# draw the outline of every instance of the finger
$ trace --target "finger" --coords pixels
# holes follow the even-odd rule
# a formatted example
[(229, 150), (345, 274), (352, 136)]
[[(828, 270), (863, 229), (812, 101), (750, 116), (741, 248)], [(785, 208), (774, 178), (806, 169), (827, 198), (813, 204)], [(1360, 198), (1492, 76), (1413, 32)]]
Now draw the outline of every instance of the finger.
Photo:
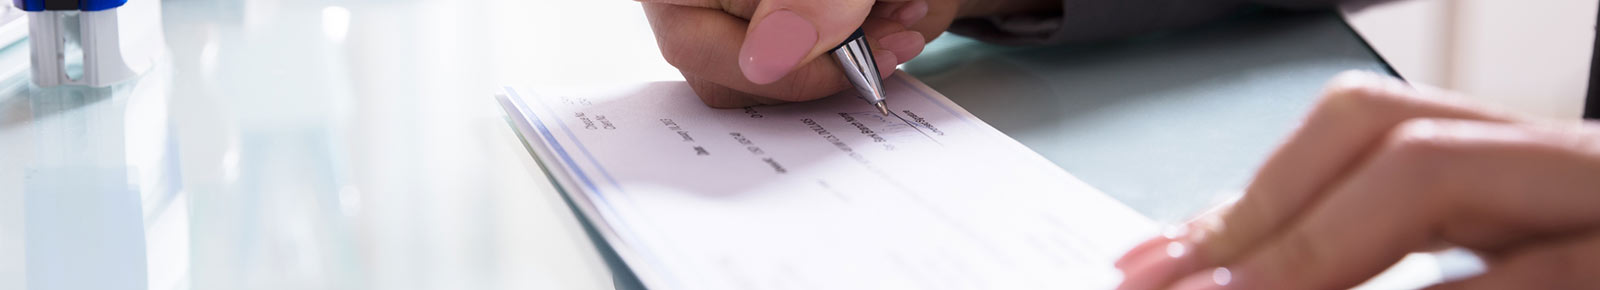
[(908, 30), (907, 27), (895, 21), (879, 18), (873, 18), (866, 22), (863, 29), (870, 46), (875, 49), (882, 49), (892, 51), (897, 58), (896, 64), (904, 63), (920, 54), (927, 43), (921, 32)]
[(876, 18), (889, 19), (894, 20), (893, 16), (905, 5), (912, 2), (920, 1), (922, 0), (915, 0), (917, 1), (895, 2), (876, 3), (872, 8), (867, 17)]
[[(890, 20), (900, 24), (905, 27), (910, 27), (918, 23), (929, 14), (931, 8), (926, 0), (879, 0), (872, 7), (868, 17)], [(711, 0), (636, 0), (636, 1), (649, 4), (663, 4), (719, 10), (739, 18), (748, 20), (753, 16), (760, 1), (755, 0), (735, 1)], [(931, 32), (941, 31), (944, 29), (940, 28), (926, 31)]]
[(1579, 289), (1594, 288), (1600, 284), (1600, 275), (1593, 275), (1600, 267), (1600, 233), (1591, 233), (1586, 236), (1582, 236), (1548, 245), (1541, 245), (1522, 250), (1490, 265), (1487, 272), (1475, 277), (1433, 286), (1426, 289), (1433, 290), (1546, 289)]
[(904, 26), (909, 27), (914, 25), (921, 21), (928, 13), (930, 8), (926, 0), (912, 0), (904, 2), (897, 2), (879, 3), (873, 7), (870, 17), (892, 20)]
[(735, 108), (760, 105), (762, 104), (759, 97), (734, 90), (728, 88), (684, 73), (685, 81), (702, 101), (707, 106), (715, 108)]
[[(771, 105), (788, 103), (788, 101), (779, 100), (763, 97), (734, 90), (713, 82), (708, 81), (688, 74), (684, 74), (685, 80), (697, 95), (707, 106), (715, 108), (736, 108), (763, 105)], [(881, 72), (884, 76), (892, 72), (892, 67), (885, 67), (890, 69)], [(884, 58), (892, 58), (892, 55), (885, 55)]]
[(724, 1), (718, 0), (634, 0), (637, 2), (648, 4), (665, 4), (670, 5), (694, 7), (716, 9), (721, 9), (725, 5)]
[[(1510, 244), (1507, 237), (1537, 237), (1600, 227), (1600, 211), (1592, 211), (1592, 205), (1600, 203), (1600, 195), (1590, 191), (1600, 185), (1600, 145), (1600, 135), (1593, 129), (1576, 126), (1552, 126), (1444, 119), (1412, 119), (1393, 129), (1373, 156), (1356, 167), (1349, 177), (1332, 186), (1325, 199), (1308, 209), (1304, 216), (1229, 267), (1232, 289), (1326, 289), (1351, 287), (1381, 272), (1407, 254), (1442, 240), (1475, 249), (1484, 249), (1486, 239), (1498, 247)], [(1203, 270), (1177, 285), (1204, 284), (1213, 274)]]
[(1348, 73), (1336, 78), (1329, 86), (1324, 98), (1304, 123), (1292, 136), (1259, 170), (1245, 194), (1220, 222), (1226, 226), (1211, 234), (1200, 250), (1213, 259), (1224, 263), (1289, 223), (1299, 213), (1314, 203), (1332, 182), (1341, 178), (1385, 139), (1386, 135), (1404, 121), (1417, 118), (1440, 118), (1478, 120), (1493, 122), (1515, 122), (1518, 118), (1486, 110), (1479, 106), (1458, 102), (1459, 98), (1438, 92), (1420, 92), (1395, 79), (1368, 73)]
[(1512, 122), (1515, 118), (1451, 100), (1458, 99), (1439, 92), (1420, 92), (1397, 80), (1364, 72), (1346, 72), (1333, 79), (1323, 93), (1323, 98), (1302, 124), (1277, 151), (1273, 153), (1259, 170), (1243, 197), (1214, 223), (1193, 225), (1185, 236), (1154, 238), (1174, 245), (1170, 247), (1190, 249), (1178, 257), (1156, 250), (1129, 252), (1121, 260), (1159, 260), (1159, 266), (1125, 271), (1126, 282), (1141, 285), (1164, 285), (1190, 272), (1232, 261), (1242, 252), (1258, 245), (1271, 234), (1280, 230), (1318, 199), (1320, 193), (1373, 150), (1388, 132), (1403, 121), (1414, 118), (1449, 118)]
[(740, 65), (745, 76), (754, 83), (763, 84), (775, 82), (797, 67), (814, 59), (835, 47), (861, 26), (875, 1), (869, 0), (764, 0), (759, 3), (752, 18), (739, 54)]
[[(777, 82), (766, 84), (759, 84), (752, 82), (742, 75), (738, 59), (731, 57), (738, 54), (738, 43), (742, 42), (744, 22), (739, 18), (716, 10), (692, 7), (645, 3), (644, 8), (656, 35), (658, 45), (665, 59), (686, 74), (742, 92), (783, 101), (803, 101), (825, 97), (846, 89), (849, 85), (837, 63), (833, 61), (816, 61), (808, 63)], [(892, 52), (885, 50), (874, 50), (874, 57), (881, 71), (892, 71), (898, 59)]]
[(1167, 284), (1170, 280), (1205, 265), (1196, 264), (1194, 259), (1176, 259), (1194, 255), (1189, 253), (1195, 250), (1192, 244), (1173, 241), (1180, 239), (1190, 240), (1201, 239), (1210, 225), (1219, 224), (1220, 217), (1232, 208), (1233, 202), (1228, 202), (1203, 213), (1183, 226), (1167, 230), (1161, 236), (1146, 241), (1135, 247), (1113, 265), (1125, 273), (1125, 279), (1117, 289), (1156, 289)]

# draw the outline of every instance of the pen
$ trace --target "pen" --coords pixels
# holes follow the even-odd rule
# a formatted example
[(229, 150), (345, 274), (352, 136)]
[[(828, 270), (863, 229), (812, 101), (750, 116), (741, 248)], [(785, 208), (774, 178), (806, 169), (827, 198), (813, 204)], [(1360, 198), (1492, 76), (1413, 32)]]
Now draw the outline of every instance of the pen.
[(831, 52), (840, 64), (846, 76), (859, 93), (860, 98), (875, 106), (884, 115), (889, 115), (889, 111), (886, 106), (879, 70), (871, 49), (864, 37), (864, 31), (859, 28), (842, 43)]

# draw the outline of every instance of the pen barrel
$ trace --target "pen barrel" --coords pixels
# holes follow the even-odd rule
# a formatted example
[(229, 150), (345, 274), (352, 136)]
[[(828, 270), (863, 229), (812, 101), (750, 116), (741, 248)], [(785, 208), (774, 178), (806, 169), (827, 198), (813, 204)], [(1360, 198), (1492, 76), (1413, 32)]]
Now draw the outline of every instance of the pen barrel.
[(857, 90), (859, 97), (870, 103), (879, 103), (884, 101), (884, 94), (881, 82), (881, 76), (875, 60), (872, 54), (872, 50), (863, 36), (860, 29), (832, 52), (833, 55), (839, 63), (846, 77)]

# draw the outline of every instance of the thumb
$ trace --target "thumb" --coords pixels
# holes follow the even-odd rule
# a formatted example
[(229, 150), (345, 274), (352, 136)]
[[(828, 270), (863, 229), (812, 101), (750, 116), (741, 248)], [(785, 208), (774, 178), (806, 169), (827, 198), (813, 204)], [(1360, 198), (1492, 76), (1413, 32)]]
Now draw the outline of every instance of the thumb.
[(760, 2), (751, 18), (739, 55), (739, 65), (745, 77), (755, 84), (769, 84), (783, 78), (796, 68), (817, 58), (837, 46), (863, 24), (877, 0), (766, 0)]

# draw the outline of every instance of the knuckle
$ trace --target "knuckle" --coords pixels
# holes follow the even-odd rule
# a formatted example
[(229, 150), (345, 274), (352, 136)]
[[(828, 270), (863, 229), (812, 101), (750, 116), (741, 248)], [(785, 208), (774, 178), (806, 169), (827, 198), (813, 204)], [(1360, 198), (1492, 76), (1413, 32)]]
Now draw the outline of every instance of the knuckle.
[(1364, 72), (1348, 71), (1337, 76), (1327, 83), (1323, 93), (1327, 102), (1366, 104), (1376, 101), (1382, 101), (1390, 97), (1389, 90), (1391, 85), (1381, 77)]
[(1329, 90), (1346, 89), (1387, 91), (1406, 90), (1412, 90), (1409, 84), (1388, 75), (1368, 71), (1356, 70), (1349, 70), (1340, 73), (1334, 77), (1325, 85)]
[(821, 70), (822, 66), (812, 65), (806, 65), (790, 73), (787, 80), (781, 85), (782, 87), (777, 94), (769, 97), (782, 101), (797, 102), (819, 99), (828, 96), (841, 89), (833, 81), (839, 80), (827, 78), (826, 70)]
[(1388, 137), (1392, 149), (1409, 157), (1434, 154), (1446, 147), (1448, 142), (1444, 136), (1443, 121), (1434, 119), (1422, 118), (1403, 120), (1393, 128)]
[(1324, 89), (1323, 94), (1325, 103), (1345, 104), (1363, 104), (1372, 103), (1382, 95), (1380, 89), (1374, 87), (1368, 84), (1359, 83), (1339, 82), (1336, 81)]
[(1313, 114), (1314, 118), (1332, 118), (1344, 120), (1355, 119), (1366, 119), (1358, 116), (1374, 113), (1377, 108), (1383, 107), (1385, 103), (1391, 102), (1393, 97), (1383, 93), (1380, 89), (1364, 84), (1335, 81), (1325, 88), (1322, 97)]
[(1417, 118), (1403, 121), (1391, 131), (1381, 156), (1382, 170), (1392, 171), (1394, 177), (1401, 179), (1404, 184), (1415, 187), (1405, 191), (1419, 194), (1457, 192), (1445, 187), (1454, 183), (1442, 177), (1455, 161), (1460, 160), (1463, 148), (1461, 142), (1452, 136), (1449, 121), (1434, 119)]
[(1334, 116), (1373, 116), (1377, 117), (1403, 115), (1401, 112), (1419, 107), (1436, 107), (1435, 101), (1430, 101), (1408, 85), (1386, 77), (1363, 72), (1346, 72), (1337, 77), (1325, 86), (1318, 108), (1318, 113)]

